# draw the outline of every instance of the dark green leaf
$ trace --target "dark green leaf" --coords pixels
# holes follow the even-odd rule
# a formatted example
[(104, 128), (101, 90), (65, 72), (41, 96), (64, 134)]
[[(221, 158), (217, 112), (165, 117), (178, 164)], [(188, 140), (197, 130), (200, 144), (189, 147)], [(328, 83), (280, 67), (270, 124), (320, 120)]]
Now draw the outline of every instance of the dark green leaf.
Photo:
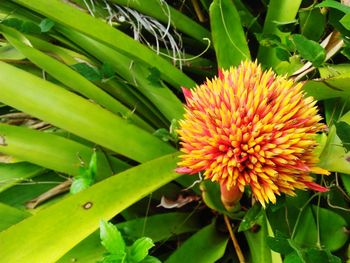
[(40, 24), (39, 25), (40, 28), (42, 33), (45, 33), (49, 31), (54, 27), (55, 23), (55, 22), (47, 18), (43, 20), (42, 20)]
[(301, 33), (302, 35), (311, 40), (318, 41), (324, 33), (325, 29), (325, 20), (326, 22), (325, 16), (321, 13), (320, 9), (316, 8), (317, 9), (309, 9), (301, 10), (299, 13), (299, 17)]
[(283, 22), (274, 22), (277, 24), (277, 28), (282, 32), (292, 32), (298, 23), (298, 21), (296, 20), (291, 20), (293, 21)]
[(28, 21), (24, 22), (20, 31), (24, 33), (31, 34), (40, 34), (41, 32), (41, 31), (40, 27), (36, 24), (32, 22)]
[(157, 84), (157, 86), (159, 86), (158, 84), (161, 82), (161, 74), (159, 70), (157, 68), (153, 67), (154, 68), (149, 68), (149, 70), (150, 74), (148, 75), (147, 80), (148, 80), (150, 84), (155, 84), (153, 83)]
[(257, 222), (261, 216), (262, 212), (262, 208), (260, 204), (256, 203), (252, 208), (250, 208), (244, 217), (239, 226), (238, 232), (245, 231), (251, 229)]
[(79, 63), (72, 65), (72, 67), (83, 76), (89, 80), (94, 81), (100, 80), (101, 78), (99, 72), (93, 67), (85, 63)]
[(280, 48), (276, 48), (276, 54), (277, 58), (281, 60), (282, 61), (289, 61), (290, 55), (290, 54), (286, 49)]
[(335, 251), (341, 248), (347, 241), (349, 237), (348, 233), (346, 233), (347, 223), (343, 217), (336, 213), (328, 209), (323, 208), (319, 207), (313, 206), (313, 210), (315, 218), (318, 218), (319, 222), (320, 242), (321, 240), (322, 247), (331, 251)]
[(324, 62), (326, 55), (325, 49), (318, 44), (317, 42), (310, 40), (309, 40), (303, 36), (298, 34), (296, 34), (292, 36), (292, 38), (296, 46), (296, 48), (300, 55), (305, 59), (313, 63), (314, 66), (317, 67), (321, 65)]
[(282, 237), (272, 237), (268, 236), (266, 241), (267, 241), (268, 246), (274, 251), (275, 251), (284, 255), (286, 255), (292, 252), (293, 250), (290, 245), (287, 239)]
[(113, 67), (108, 63), (104, 63), (101, 68), (100, 71), (100, 75), (102, 79), (108, 79), (114, 76), (115, 74)]
[(22, 27), (24, 22), (22, 20), (15, 18), (9, 18), (7, 19), (6, 19), (1, 22), (2, 24), (16, 29), (20, 31), (22, 30)]
[(149, 249), (153, 247), (154, 245), (153, 241), (150, 238), (144, 237), (141, 238), (135, 241), (129, 249), (130, 249), (128, 253), (128, 259), (132, 261), (130, 262), (140, 262), (144, 259), (145, 259), (148, 254)]
[(103, 220), (101, 220), (100, 223), (100, 236), (102, 245), (106, 248), (108, 252), (115, 255), (119, 255), (126, 256), (126, 246), (123, 238), (117, 227), (110, 223)]
[(345, 122), (341, 121), (336, 123), (335, 122), (337, 136), (339, 137), (345, 150), (345, 152), (348, 152), (350, 149), (350, 125)]
[(305, 263), (307, 262), (303, 261), (302, 260), (299, 256), (297, 252), (293, 251), (292, 253), (288, 254), (285, 258), (283, 262), (286, 263)]
[(176, 249), (171, 255), (165, 262), (168, 263), (177, 263), (181, 262), (192, 263), (210, 263), (215, 262), (220, 259), (223, 255), (225, 251), (227, 244), (228, 239), (227, 235), (223, 235), (218, 232), (215, 227), (215, 224), (210, 224), (199, 231), (188, 239), (182, 244), (180, 248)]
[(333, 0), (325, 0), (315, 6), (316, 7), (330, 7), (336, 9), (345, 13), (346, 14), (350, 13), (350, 7), (337, 1)]

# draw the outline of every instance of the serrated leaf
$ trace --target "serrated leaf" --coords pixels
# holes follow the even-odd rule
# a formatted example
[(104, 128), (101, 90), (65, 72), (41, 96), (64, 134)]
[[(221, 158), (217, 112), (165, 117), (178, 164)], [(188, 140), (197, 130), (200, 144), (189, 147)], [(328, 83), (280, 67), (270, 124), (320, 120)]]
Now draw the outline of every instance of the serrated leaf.
[(148, 254), (149, 249), (153, 247), (154, 245), (153, 241), (149, 238), (145, 237), (144, 237), (137, 239), (130, 247), (128, 253), (128, 259), (135, 263), (140, 262), (144, 259), (145, 259)]
[(110, 254), (117, 255), (126, 255), (126, 246), (123, 238), (117, 227), (110, 223), (103, 220), (101, 220), (100, 223), (100, 233), (101, 243), (106, 249)]
[(79, 63), (72, 65), (72, 67), (83, 76), (89, 80), (94, 81), (101, 80), (100, 74), (99, 73), (96, 69), (89, 65), (85, 63)]
[(55, 23), (55, 22), (47, 18), (43, 20), (42, 20), (39, 25), (39, 26), (41, 30), (41, 32), (45, 33), (49, 31), (54, 27)]
[(307, 60), (311, 62), (316, 67), (320, 66), (325, 60), (326, 56), (326, 52), (324, 48), (321, 45), (314, 41), (308, 39), (301, 35), (297, 34), (296, 34), (292, 36), (293, 41), (295, 44), (297, 50), (302, 57)]
[(251, 208), (250, 208), (246, 214), (241, 222), (239, 227), (238, 232), (245, 231), (251, 229), (257, 222), (261, 216), (262, 212), (262, 207), (257, 203)]
[(350, 149), (350, 125), (345, 122), (341, 121), (335, 124), (336, 128), (336, 133), (337, 135), (340, 139), (345, 150), (345, 152), (348, 152)]

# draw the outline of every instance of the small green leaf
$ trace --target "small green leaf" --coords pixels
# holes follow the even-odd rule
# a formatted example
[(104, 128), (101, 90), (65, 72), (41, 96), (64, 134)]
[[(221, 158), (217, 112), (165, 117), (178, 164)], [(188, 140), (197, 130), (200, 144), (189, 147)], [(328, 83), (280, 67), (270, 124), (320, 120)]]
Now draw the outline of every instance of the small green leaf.
[(257, 202), (252, 208), (250, 208), (246, 214), (241, 222), (239, 227), (238, 232), (245, 231), (251, 229), (257, 222), (261, 216), (263, 210), (262, 209), (261, 204), (260, 206)]
[(55, 22), (47, 18), (43, 20), (42, 20), (40, 24), (39, 25), (40, 28), (42, 33), (45, 33), (49, 31), (54, 27), (55, 23)]
[(153, 241), (149, 238), (145, 237), (142, 237), (135, 241), (129, 249), (128, 254), (128, 259), (135, 263), (140, 262), (144, 259), (145, 259), (148, 254), (149, 249), (153, 247), (154, 245)]
[(164, 141), (168, 141), (172, 140), (172, 137), (168, 130), (164, 128), (161, 128), (157, 130), (152, 134)]
[(85, 63), (79, 63), (72, 65), (72, 67), (83, 76), (89, 80), (94, 81), (101, 80), (101, 78), (99, 72), (93, 67)]
[(325, 60), (326, 54), (325, 49), (322, 47), (316, 42), (308, 39), (301, 35), (297, 34), (296, 34), (292, 36), (293, 42), (295, 43), (296, 47), (297, 50), (302, 57), (307, 60), (311, 62), (316, 67), (320, 66)]
[(277, 47), (281, 45), (281, 40), (279, 36), (273, 34), (269, 34), (257, 33), (255, 35), (260, 45), (266, 47)]
[(161, 261), (155, 257), (148, 255), (147, 254), (146, 258), (141, 261), (141, 263), (161, 263)]
[(342, 144), (345, 150), (345, 152), (348, 152), (350, 149), (350, 125), (345, 122), (341, 121), (335, 124), (336, 128), (336, 133), (342, 142)]
[(314, 8), (316, 9), (303, 9), (299, 11), (299, 18), (301, 34), (307, 38), (311, 40), (318, 41), (324, 33), (325, 29), (326, 22), (326, 18), (321, 12), (319, 8)]
[(292, 32), (298, 23), (298, 21), (294, 19), (295, 20), (284, 22), (274, 22), (277, 24), (277, 28), (282, 32)]
[(101, 79), (108, 79), (114, 76), (115, 74), (115, 72), (112, 66), (108, 63), (104, 63), (101, 68), (100, 71), (100, 75)]
[(126, 246), (123, 238), (117, 227), (110, 223), (103, 220), (101, 220), (100, 223), (100, 233), (101, 243), (106, 249), (110, 254), (117, 255), (126, 256)]
[(149, 70), (150, 74), (148, 75), (147, 79), (151, 85), (152, 84), (156, 83), (158, 87), (160, 85), (158, 85), (161, 81), (161, 73), (157, 68), (153, 67), (154, 68), (149, 68)]
[(36, 24), (32, 22), (28, 21), (24, 22), (20, 31), (24, 33), (31, 34), (40, 34), (41, 32), (41, 31), (40, 27)]

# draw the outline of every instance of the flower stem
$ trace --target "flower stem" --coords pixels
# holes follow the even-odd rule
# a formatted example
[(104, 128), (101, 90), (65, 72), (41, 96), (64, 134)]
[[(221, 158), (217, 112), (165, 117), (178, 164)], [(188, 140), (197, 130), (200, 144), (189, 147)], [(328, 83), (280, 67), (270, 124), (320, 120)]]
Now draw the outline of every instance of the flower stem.
[(235, 237), (232, 229), (231, 224), (228, 217), (225, 214), (224, 216), (224, 220), (226, 224), (226, 226), (229, 232), (231, 240), (232, 240), (234, 248), (238, 257), (240, 263), (244, 263), (246, 262), (244, 256), (236, 238)]

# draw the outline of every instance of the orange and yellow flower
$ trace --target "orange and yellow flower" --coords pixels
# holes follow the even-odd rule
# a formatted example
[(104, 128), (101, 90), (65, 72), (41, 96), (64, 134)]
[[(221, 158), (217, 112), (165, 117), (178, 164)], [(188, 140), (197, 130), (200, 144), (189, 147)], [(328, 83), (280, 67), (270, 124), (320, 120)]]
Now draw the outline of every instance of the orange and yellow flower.
[(294, 190), (311, 188), (320, 191), (326, 191), (327, 189), (314, 183), (311, 173), (329, 174), (317, 166), (318, 160), (313, 151), (317, 144), (315, 139), (316, 133), (324, 129), (325, 125), (320, 122), (322, 118), (318, 113), (315, 100), (311, 97), (306, 97), (302, 90), (302, 84), (274, 74), (272, 70), (263, 71), (257, 63), (245, 61), (236, 68), (232, 68), (219, 72), (219, 77), (208, 81), (192, 90), (183, 89), (186, 101), (186, 111), (184, 119), (180, 121), (181, 156), (177, 171), (181, 173), (195, 174), (203, 171), (206, 179), (217, 181), (228, 190), (238, 188), (241, 193), (246, 186), (250, 186), (254, 196), (263, 205), (269, 202), (276, 203), (276, 195), (283, 193), (290, 195), (295, 195)]

